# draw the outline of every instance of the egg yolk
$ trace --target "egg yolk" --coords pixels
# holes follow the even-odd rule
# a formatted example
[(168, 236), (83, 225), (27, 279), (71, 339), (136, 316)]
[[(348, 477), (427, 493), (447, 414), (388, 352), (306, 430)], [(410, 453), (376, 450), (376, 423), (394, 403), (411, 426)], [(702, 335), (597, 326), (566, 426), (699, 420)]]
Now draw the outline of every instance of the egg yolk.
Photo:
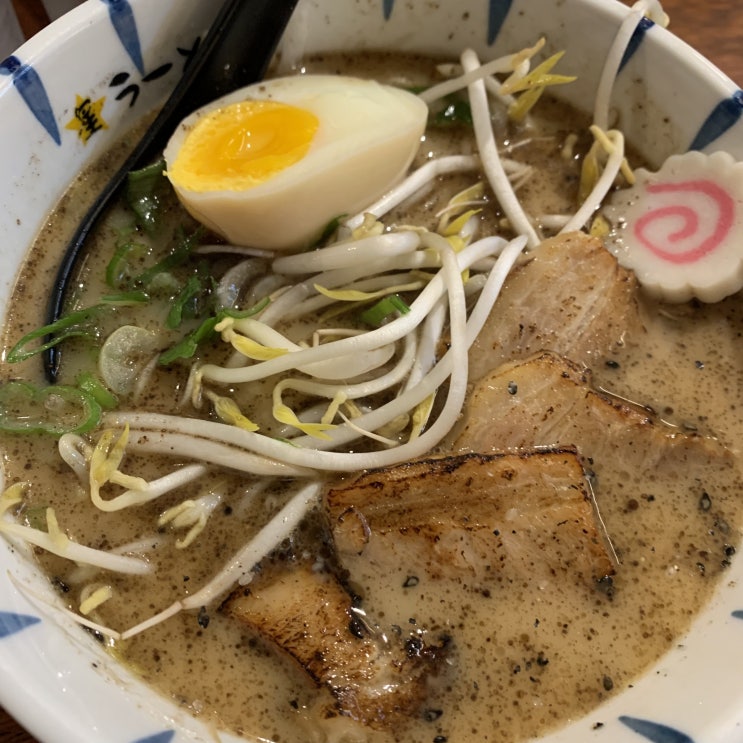
[(188, 134), (174, 162), (168, 170), (168, 176), (175, 184), (192, 191), (244, 190), (265, 182), (303, 158), (308, 151), (319, 125), (319, 120), (313, 113), (301, 108), (270, 100), (253, 100), (239, 102), (215, 110), (202, 117)]

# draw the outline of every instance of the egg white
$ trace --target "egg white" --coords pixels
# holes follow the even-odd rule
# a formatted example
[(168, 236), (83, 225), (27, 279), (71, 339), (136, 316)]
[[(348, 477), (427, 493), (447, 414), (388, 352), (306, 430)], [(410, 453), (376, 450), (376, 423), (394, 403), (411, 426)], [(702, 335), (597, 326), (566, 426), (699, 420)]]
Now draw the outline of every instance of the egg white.
[(167, 166), (174, 163), (189, 132), (200, 118), (210, 111), (239, 101), (271, 99), (310, 111), (319, 119), (319, 127), (305, 156), (264, 182), (246, 189), (198, 192), (173, 182), (179, 198), (187, 210), (199, 221), (234, 244), (277, 250), (297, 250), (311, 244), (333, 218), (358, 212), (372, 203), (395, 184), (406, 172), (418, 148), (426, 123), (428, 111), (426, 104), (409, 92), (369, 80), (331, 75), (302, 75), (265, 81), (242, 89), (209, 104), (184, 120), (170, 139), (164, 153)]

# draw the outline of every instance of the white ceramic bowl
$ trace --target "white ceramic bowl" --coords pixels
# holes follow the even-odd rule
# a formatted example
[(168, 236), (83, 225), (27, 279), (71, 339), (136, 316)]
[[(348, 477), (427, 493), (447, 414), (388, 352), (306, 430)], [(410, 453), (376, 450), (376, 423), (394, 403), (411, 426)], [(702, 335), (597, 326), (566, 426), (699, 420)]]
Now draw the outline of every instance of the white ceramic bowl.
[[(196, 0), (90, 0), (31, 40), (0, 66), (0, 305), (4, 307), (23, 253), (75, 172), (101, 154), (119, 135), (160, 102), (177, 79), (185, 60), (184, 53), (205, 30), (217, 5)], [(63, 614), (48, 609), (31, 595), (50, 596), (23, 548), (0, 542), (0, 703), (43, 742), (76, 743), (213, 740), (209, 733), (169, 702), (159, 698), (115, 664)], [(579, 75), (579, 81), (558, 91), (579, 108), (591, 107), (603, 56), (628, 8), (608, 0), (368, 0), (302, 0), (288, 33), (287, 53), (336, 49), (393, 48), (454, 56), (471, 45), (483, 59), (522, 48), (545, 34), (550, 49), (568, 49), (560, 71)], [(681, 643), (639, 682), (597, 710), (547, 737), (550, 742), (676, 743), (743, 741), (743, 594), (736, 588), (743, 578), (743, 561), (738, 557), (713, 600)], [(723, 149), (743, 160), (743, 93), (699, 55), (659, 26), (649, 26), (634, 35), (633, 53), (619, 75), (613, 100), (626, 135), (653, 164), (688, 148)], [(87, 142), (81, 136), (80, 117), (92, 133)]]

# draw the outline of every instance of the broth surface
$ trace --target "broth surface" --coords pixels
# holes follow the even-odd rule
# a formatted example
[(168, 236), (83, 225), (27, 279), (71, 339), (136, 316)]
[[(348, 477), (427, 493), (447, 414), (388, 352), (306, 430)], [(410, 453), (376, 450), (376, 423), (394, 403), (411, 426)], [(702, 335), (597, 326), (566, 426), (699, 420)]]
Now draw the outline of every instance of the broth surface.
[[(402, 730), (370, 730), (332, 712), (331, 694), (315, 687), (301, 669), (215, 606), (179, 615), (110, 649), (149, 683), (193, 713), (247, 737), (284, 743), (333, 740), (427, 743), (524, 740), (584, 716), (589, 727), (601, 723), (600, 703), (628, 686), (653, 662), (678, 642), (724, 572), (738, 544), (741, 517), (738, 443), (743, 437), (739, 404), (743, 391), (743, 361), (740, 349), (743, 315), (739, 294), (715, 305), (663, 306), (641, 297), (644, 330), (592, 369), (595, 385), (649, 407), (671, 425), (720, 438), (735, 458), (735, 467), (659, 473), (651, 478), (627, 469), (621, 459), (608, 465), (596, 488), (597, 503), (620, 561), (611, 591), (557, 581), (487, 584), (467, 578), (411, 581), (405, 564), (395, 574), (367, 574), (361, 590), (364, 608), (381, 628), (404, 627), (431, 639), (452, 638), (451, 664), (433, 682), (421, 715)], [(216, 470), (209, 483), (195, 482), (155, 502), (119, 513), (103, 513), (90, 506), (85, 487), (59, 458), (55, 440), (39, 437), (2, 437), (7, 482), (31, 482), (24, 518), (32, 524), (44, 508), (53, 505), (60, 524), (77, 540), (101, 549), (142, 539), (171, 545), (175, 538), (166, 528), (152, 528), (163, 510), (211, 489), (222, 495), (208, 527), (187, 550), (155, 549), (157, 572), (147, 577), (105, 576), (115, 595), (98, 609), (96, 619), (111, 627), (129, 628), (197, 589), (285, 502), (283, 483), (255, 496), (257, 482), (228, 470)], [(577, 188), (579, 161), (559, 156), (569, 134), (587, 130), (584, 116), (546, 99), (537, 106), (533, 128), (503, 133), (515, 158), (527, 158), (539, 174), (519, 193), (531, 213), (558, 214), (569, 210)], [(99, 179), (93, 174), (65, 199), (33, 247), (15, 289), (4, 346), (40, 324), (59, 249)], [(430, 77), (431, 61), (414, 59), (352, 60), (330, 57), (307, 64), (310, 71), (343, 71), (411, 86)], [(70, 608), (77, 610), (82, 587), (105, 577), (41, 552), (38, 558)], [(180, 403), (186, 379), (183, 368), (159, 373), (137, 404), (152, 410), (170, 411)], [(87, 306), (104, 289), (98, 282), (111, 255), (112, 227), (105, 227), (84, 269), (77, 306)], [(471, 175), (452, 178), (417, 205), (384, 221), (428, 224), (453, 193), (473, 182)], [(419, 157), (475, 148), (461, 126), (428, 131)], [(82, 342), (65, 347), (62, 382), (95, 363), (93, 350)], [(320, 552), (316, 513), (283, 548), (286, 553)], [(148, 478), (173, 468), (171, 459), (128, 457), (126, 469)], [(2, 370), (3, 378), (42, 379), (37, 359)], [(483, 233), (499, 228), (501, 216), (492, 201), (483, 217)], [(155, 315), (144, 320), (155, 328), (163, 319)], [(113, 215), (113, 225), (124, 223), (123, 215)], [(174, 209), (173, 219), (186, 219)]]

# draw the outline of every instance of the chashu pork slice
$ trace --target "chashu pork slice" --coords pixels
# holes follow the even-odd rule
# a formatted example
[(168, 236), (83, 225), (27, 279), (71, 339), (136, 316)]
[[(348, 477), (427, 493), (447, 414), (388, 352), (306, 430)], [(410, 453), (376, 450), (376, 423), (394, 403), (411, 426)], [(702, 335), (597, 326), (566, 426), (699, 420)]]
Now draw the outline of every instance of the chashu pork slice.
[(528, 261), (512, 271), (483, 329), (471, 348), (469, 356), (469, 375), (471, 380), (477, 380), (506, 361), (524, 358), (543, 350), (551, 350), (590, 367), (624, 339), (624, 335), (641, 329), (636, 299), (637, 283), (633, 273), (621, 267), (598, 239), (578, 231), (548, 239), (532, 252)]
[(433, 578), (473, 578), (489, 583), (532, 580), (539, 582), (566, 579), (590, 586), (615, 572), (613, 554), (604, 533), (581, 462), (574, 447), (482, 455), (474, 454), (420, 460), (405, 464), (372, 470), (328, 488), (325, 494), (325, 508), (340, 561), (348, 570), (353, 581), (372, 571), (397, 572)]
[(335, 698), (340, 712), (363, 724), (380, 729), (400, 724), (418, 713), (427, 696), (427, 679), (438, 671), (448, 652), (446, 637), (440, 646), (427, 646), (419, 636), (376, 632), (366, 622), (364, 613), (355, 607), (351, 595), (331, 572), (316, 570), (307, 562), (294, 563), (289, 561), (265, 567), (249, 585), (236, 589), (221, 608), (225, 613), (246, 625), (297, 662), (318, 686), (326, 686)]
[(591, 384), (591, 372), (584, 367), (551, 352), (542, 352), (527, 360), (504, 364), (478, 381), (471, 392), (462, 418), (454, 432), (452, 452), (485, 452), (526, 447), (574, 445), (598, 473), (607, 462), (629, 472), (659, 471), (663, 468), (677, 469), (686, 464), (732, 464), (729, 452), (716, 440), (683, 432), (659, 420), (649, 411), (593, 388)]

